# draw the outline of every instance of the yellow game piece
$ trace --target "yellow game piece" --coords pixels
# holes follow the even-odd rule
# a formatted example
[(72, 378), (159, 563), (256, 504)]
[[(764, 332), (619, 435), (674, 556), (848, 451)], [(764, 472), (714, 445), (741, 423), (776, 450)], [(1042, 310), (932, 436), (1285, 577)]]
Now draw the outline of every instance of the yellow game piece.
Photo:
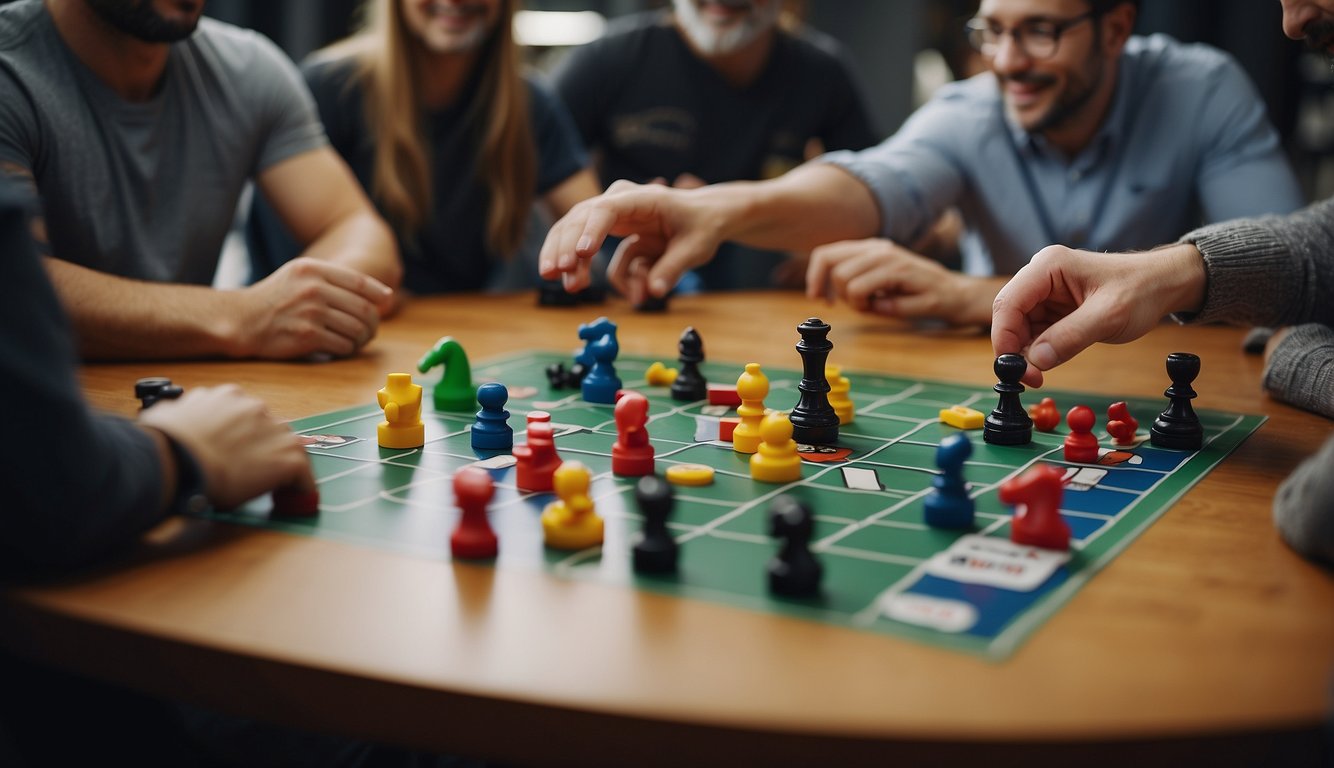
[(670, 466), (666, 471), (666, 480), (674, 485), (693, 486), (702, 486), (711, 484), (714, 480), (715, 470), (707, 465), (690, 463)]
[(742, 453), (755, 454), (761, 442), (761, 424), (766, 414), (763, 400), (769, 392), (770, 384), (758, 363), (748, 363), (737, 381), (737, 391), (743, 403), (736, 409), (741, 422), (734, 430), (732, 437), (734, 451)]
[(410, 373), (389, 373), (385, 387), (377, 392), (378, 405), (384, 410), (386, 420), (379, 423), (377, 430), (378, 444), (383, 448), (404, 449), (424, 446), (424, 426), (421, 419), (422, 387), (413, 383)]
[(830, 388), (828, 400), (838, 416), (840, 425), (845, 425), (853, 423), (855, 415), (855, 407), (849, 395), (851, 387), (850, 380), (841, 374), (841, 366), (832, 364), (825, 367), (825, 375)]
[(960, 405), (956, 405), (946, 409), (942, 409), (939, 413), (939, 420), (948, 425), (963, 430), (981, 429), (984, 425), (985, 417), (980, 411)]
[(762, 482), (775, 483), (792, 482), (801, 479), (801, 462), (796, 443), (792, 438), (793, 426), (787, 413), (774, 413), (764, 417), (760, 430), (762, 441), (758, 448), (758, 452), (750, 457), (750, 467), (752, 479)]
[(579, 550), (600, 545), (603, 540), (604, 526), (602, 518), (595, 513), (593, 501), (588, 494), (590, 483), (590, 472), (583, 463), (576, 461), (565, 461), (555, 471), (553, 478), (553, 490), (560, 499), (547, 505), (541, 516), (545, 544), (549, 547), (560, 549)]
[(674, 368), (667, 368), (662, 362), (653, 362), (646, 372), (645, 377), (646, 383), (651, 386), (670, 386), (675, 380), (678, 374), (678, 369)]

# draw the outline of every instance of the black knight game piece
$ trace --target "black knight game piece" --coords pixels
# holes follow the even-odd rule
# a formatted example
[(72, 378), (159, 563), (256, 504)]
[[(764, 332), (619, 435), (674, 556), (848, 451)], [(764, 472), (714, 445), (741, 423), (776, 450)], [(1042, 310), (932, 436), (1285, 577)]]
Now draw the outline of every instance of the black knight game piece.
[(1172, 383), (1163, 393), (1170, 398), (1168, 406), (1155, 420), (1150, 432), (1152, 446), (1156, 447), (1183, 450), (1200, 450), (1203, 442), (1203, 429), (1190, 401), (1197, 396), (1191, 385), (1200, 372), (1200, 357), (1190, 353), (1170, 353), (1166, 360), (1166, 369)]
[(1005, 354), (995, 358), (994, 371), (999, 381), (993, 388), (999, 395), (998, 404), (985, 419), (983, 437), (985, 442), (998, 445), (1023, 445), (1031, 442), (1033, 421), (1023, 407), (1019, 396), (1026, 388), (1019, 382), (1027, 368), (1026, 359), (1017, 354)]
[(798, 387), (800, 399), (789, 415), (793, 426), (793, 438), (798, 444), (813, 445), (830, 445), (837, 442), (839, 431), (839, 417), (827, 398), (831, 388), (825, 374), (825, 363), (833, 345), (827, 338), (831, 327), (818, 318), (810, 318), (796, 327), (802, 338), (796, 345), (796, 349), (801, 355), (803, 363), (803, 375)]

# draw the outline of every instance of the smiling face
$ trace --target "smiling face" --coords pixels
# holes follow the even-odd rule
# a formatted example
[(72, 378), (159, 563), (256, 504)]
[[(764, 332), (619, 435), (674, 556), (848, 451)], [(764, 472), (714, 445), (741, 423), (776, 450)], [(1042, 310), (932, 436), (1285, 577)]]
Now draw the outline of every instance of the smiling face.
[(775, 25), (781, 10), (780, 0), (674, 0), (674, 10), (677, 23), (694, 47), (705, 55), (714, 56), (732, 53), (750, 44)]
[(462, 53), (475, 50), (483, 44), (499, 19), (501, 0), (401, 0), (403, 18), (410, 35), (432, 53), (443, 54)]
[(1283, 31), (1290, 39), (1305, 40), (1309, 47), (1334, 55), (1334, 0), (1281, 0), (1283, 11)]
[(190, 36), (196, 28), (204, 6), (204, 0), (85, 0), (86, 4), (101, 18), (113, 27), (130, 36), (145, 42), (156, 43), (172, 43)]

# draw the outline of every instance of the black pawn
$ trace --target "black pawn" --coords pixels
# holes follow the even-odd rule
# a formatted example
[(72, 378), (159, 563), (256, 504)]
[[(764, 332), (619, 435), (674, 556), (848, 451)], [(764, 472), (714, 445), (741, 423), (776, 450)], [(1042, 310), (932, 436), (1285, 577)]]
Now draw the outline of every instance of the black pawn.
[(812, 553), (809, 546), (813, 533), (813, 522), (810, 510), (790, 495), (783, 494), (775, 498), (770, 507), (770, 535), (783, 540), (782, 547), (768, 565), (769, 589), (775, 594), (793, 597), (806, 597), (818, 594), (823, 572), (822, 566)]
[(831, 327), (818, 318), (810, 318), (796, 327), (802, 338), (796, 345), (796, 349), (801, 355), (803, 363), (803, 376), (798, 385), (799, 401), (789, 414), (793, 427), (793, 438), (798, 444), (815, 445), (831, 445), (837, 442), (839, 433), (839, 417), (828, 401), (830, 387), (825, 372), (826, 359), (834, 344), (826, 339)]
[(1019, 382), (1028, 367), (1025, 358), (1017, 354), (1005, 354), (995, 358), (994, 371), (1000, 382), (992, 388), (999, 394), (998, 404), (985, 419), (983, 438), (985, 442), (998, 445), (1023, 445), (1032, 442), (1032, 421), (1022, 405), (1019, 396), (1026, 388)]
[(670, 391), (672, 398), (679, 401), (693, 401), (705, 399), (707, 395), (707, 382), (699, 370), (699, 364), (705, 360), (702, 341), (697, 331), (692, 327), (687, 327), (680, 338), (678, 347), (679, 353), (680, 371), (672, 384)]
[(150, 377), (137, 380), (135, 386), (135, 397), (141, 401), (141, 410), (146, 409), (163, 399), (175, 399), (182, 396), (184, 390), (179, 386), (173, 385), (170, 379), (161, 377)]
[(640, 478), (635, 487), (635, 498), (639, 509), (644, 518), (642, 534), (633, 547), (633, 568), (636, 573), (653, 574), (673, 573), (677, 570), (678, 544), (667, 530), (666, 523), (671, 513), (674, 501), (673, 490), (670, 484), (657, 475), (647, 475)]
[(1190, 353), (1170, 353), (1166, 360), (1166, 369), (1172, 383), (1164, 393), (1170, 400), (1167, 408), (1155, 420), (1150, 432), (1152, 445), (1156, 447), (1184, 450), (1200, 450), (1203, 442), (1203, 429), (1190, 401), (1197, 396), (1191, 385), (1200, 372), (1200, 357)]

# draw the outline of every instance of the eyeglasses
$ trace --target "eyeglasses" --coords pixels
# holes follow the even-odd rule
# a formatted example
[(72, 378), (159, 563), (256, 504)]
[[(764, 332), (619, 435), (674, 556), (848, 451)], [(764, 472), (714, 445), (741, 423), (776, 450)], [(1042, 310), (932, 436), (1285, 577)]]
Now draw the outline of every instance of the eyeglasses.
[(1097, 17), (1095, 12), (1089, 12), (1064, 20), (1040, 19), (1025, 20), (1009, 30), (985, 19), (974, 18), (965, 25), (965, 33), (970, 45), (984, 56), (993, 57), (998, 53), (1002, 39), (1008, 34), (1013, 37), (1015, 45), (1028, 56), (1035, 59), (1045, 59), (1053, 57), (1057, 52), (1062, 35), (1070, 28), (1086, 20)]

